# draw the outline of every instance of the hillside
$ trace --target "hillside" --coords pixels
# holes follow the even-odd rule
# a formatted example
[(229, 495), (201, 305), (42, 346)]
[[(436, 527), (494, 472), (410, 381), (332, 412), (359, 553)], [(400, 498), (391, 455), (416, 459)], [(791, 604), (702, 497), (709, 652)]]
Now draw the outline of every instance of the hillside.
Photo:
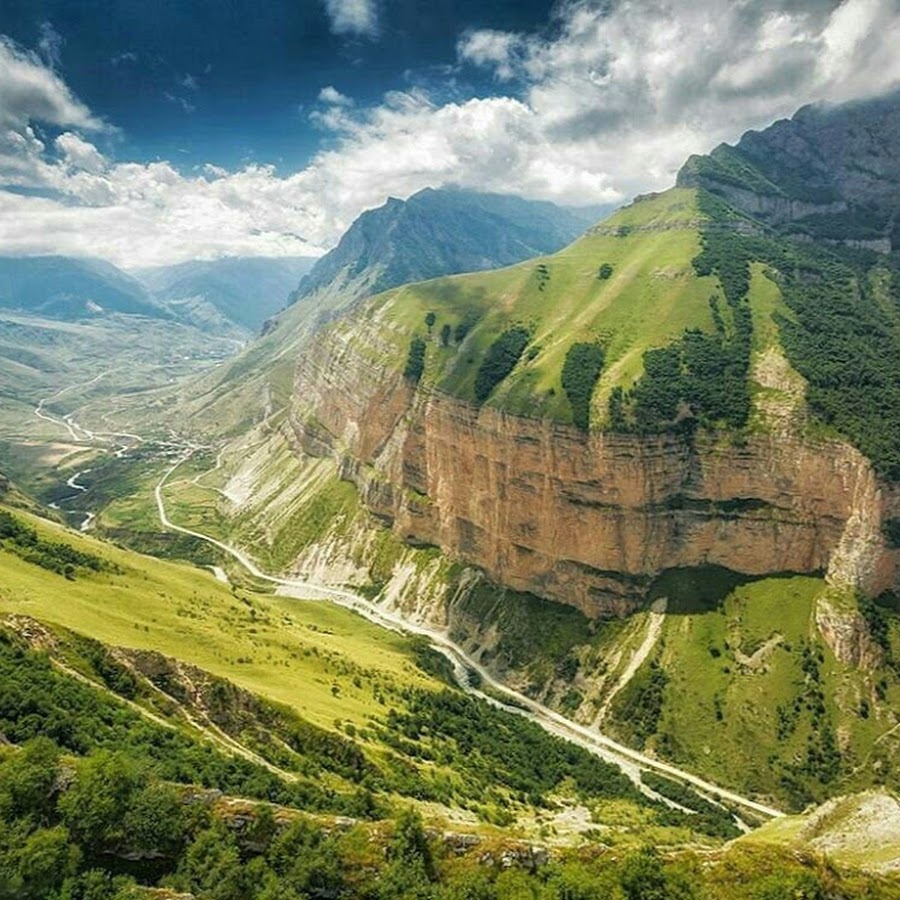
[[(193, 567), (155, 560), (65, 530), (18, 508), (0, 506), (0, 557), (5, 575), (0, 598), (0, 814), (0, 888), (14, 896), (43, 898), (51, 888), (84, 889), (90, 884), (93, 897), (118, 898), (129, 884), (209, 892), (209, 855), (225, 854), (216, 865), (218, 897), (266, 897), (244, 866), (266, 873), (267, 884), (303, 884), (309, 897), (369, 896), (367, 884), (418, 884), (418, 896), (452, 897), (478, 883), (481, 896), (503, 898), (536, 891), (657, 883), (679, 891), (704, 857), (703, 876), (693, 889), (755, 899), (763, 886), (837, 888), (849, 899), (876, 882), (890, 898), (894, 882), (858, 872), (855, 858), (840, 872), (794, 853), (804, 839), (789, 829), (763, 831), (758, 842), (767, 848), (721, 849), (724, 838), (736, 835), (729, 812), (668, 779), (641, 775), (655, 792), (675, 798), (681, 810), (641, 795), (619, 770), (517, 716), (471, 698), (446, 683), (447, 665), (421, 642), (377, 628), (334, 606), (231, 587)], [(401, 840), (412, 840), (425, 870), (391, 864)], [(289, 864), (284, 854), (299, 841), (304, 866)], [(598, 856), (592, 848), (600, 837), (617, 852)], [(640, 847), (649, 839), (659, 849), (650, 854)]]
[(291, 299), (295, 302), (314, 297), (314, 302), (331, 307), (338, 296), (358, 297), (376, 293), (397, 285), (460, 272), (475, 271), (503, 266), (559, 249), (576, 238), (601, 215), (601, 209), (567, 209), (548, 202), (529, 201), (513, 196), (486, 194), (451, 188), (438, 189), (426, 188), (403, 201), (392, 197), (381, 207), (363, 213), (344, 234), (336, 247), (320, 259), (302, 281)]
[[(176, 488), (194, 520), (243, 542), (270, 565), (330, 583), (355, 585), (408, 616), (446, 626), (495, 672), (527, 692), (647, 750), (797, 808), (812, 800), (896, 778), (887, 765), (896, 724), (897, 578), (896, 409), (897, 301), (894, 257), (855, 247), (795, 241), (704, 187), (678, 187), (634, 201), (561, 252), (510, 267), (402, 286), (373, 297), (325, 329), (298, 354), (289, 413), (226, 448), (208, 478)], [(729, 765), (737, 751), (754, 757), (744, 772)]]
[[(374, 291), (412, 280), (508, 264), (566, 245), (594, 221), (600, 210), (590, 208), (571, 210), (547, 203), (453, 189), (426, 189), (406, 201), (390, 200), (384, 207), (361, 214), (344, 235), (336, 248), (317, 261), (291, 296), (290, 305), (267, 321), (265, 333), (221, 368), (156, 395), (119, 398), (115, 415), (123, 428), (160, 427), (161, 411), (177, 407), (185, 426), (206, 437), (235, 436), (288, 404), (297, 352), (316, 331)], [(162, 284), (163, 296), (169, 296), (163, 284), (172, 274), (149, 275), (150, 284)], [(180, 285), (172, 290), (183, 295), (188, 288)], [(274, 302), (274, 294), (269, 292), (263, 302)], [(181, 284), (175, 267), (176, 286)], [(184, 268), (193, 272), (195, 263)]]
[(0, 257), (0, 308), (68, 321), (75, 321), (118, 313), (166, 318), (172, 316), (165, 308), (155, 301), (139, 282), (110, 264), (100, 260), (78, 259), (56, 256)]

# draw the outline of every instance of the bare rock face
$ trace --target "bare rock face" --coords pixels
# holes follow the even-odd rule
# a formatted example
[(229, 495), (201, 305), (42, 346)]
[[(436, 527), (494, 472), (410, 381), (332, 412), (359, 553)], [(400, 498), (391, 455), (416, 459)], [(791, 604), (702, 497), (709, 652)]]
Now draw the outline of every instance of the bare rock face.
[(707, 157), (691, 156), (678, 175), (680, 186), (704, 187), (726, 199), (733, 206), (773, 227), (819, 219), (814, 231), (820, 239), (885, 252), (900, 248), (900, 226), (897, 219), (900, 197), (897, 172), (900, 167), (900, 91), (883, 97), (839, 105), (818, 104), (802, 108), (790, 119), (780, 120), (764, 130), (747, 132), (735, 146), (721, 145)]
[[(410, 542), (440, 546), (450, 555), (483, 569), (492, 581), (575, 606), (591, 616), (627, 613), (643, 602), (652, 579), (669, 568), (720, 565), (753, 576), (787, 572), (826, 573), (831, 584), (877, 593), (896, 583), (897, 554), (885, 545), (881, 523), (897, 505), (860, 452), (837, 440), (810, 441), (783, 431), (755, 437), (740, 445), (720, 437), (675, 438), (601, 434), (587, 436), (574, 428), (478, 408), (437, 392), (416, 391), (398, 374), (373, 365), (378, 347), (358, 353), (343, 336), (326, 334), (299, 364), (291, 424), (306, 452), (336, 456), (343, 476), (355, 482), (368, 508)], [(863, 660), (869, 650), (849, 645), (835, 619), (823, 613), (822, 626), (847, 659)]]

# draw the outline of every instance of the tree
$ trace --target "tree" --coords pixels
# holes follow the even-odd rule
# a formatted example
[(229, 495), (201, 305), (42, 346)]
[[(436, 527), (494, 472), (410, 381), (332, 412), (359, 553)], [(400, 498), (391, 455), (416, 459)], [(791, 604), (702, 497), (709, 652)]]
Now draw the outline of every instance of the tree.
[(433, 311), (429, 311), (425, 317), (425, 322), (428, 332), (430, 338), (432, 329), (436, 321), (436, 313)]
[(75, 781), (60, 799), (58, 806), (63, 822), (79, 842), (97, 850), (116, 849), (129, 839), (127, 828), (128, 814), (137, 794), (147, 786), (149, 779), (147, 770), (123, 753), (101, 751), (78, 762)]
[(23, 896), (37, 900), (43, 900), (68, 877), (76, 873), (80, 860), (80, 852), (71, 842), (68, 830), (58, 826), (54, 828), (38, 830), (28, 838), (20, 852), (19, 859), (19, 878), (24, 889)]
[(8, 820), (26, 815), (38, 824), (47, 824), (54, 807), (53, 790), (56, 781), (60, 750), (49, 738), (39, 737), (29, 741), (0, 768), (0, 818)]
[(667, 882), (661, 859), (653, 848), (645, 848), (626, 857), (621, 868), (620, 879), (622, 888), (627, 900), (669, 900)]
[(442, 327), (440, 335), (441, 344), (444, 348), (449, 347), (452, 334), (452, 328), (449, 323), (445, 323)]
[(414, 383), (418, 383), (424, 372), (425, 363), (426, 343), (421, 337), (416, 336), (410, 342), (407, 361), (404, 371), (404, 377)]
[(610, 278), (613, 273), (613, 266), (608, 263), (604, 263), (599, 267), (598, 274), (598, 278), (601, 280), (606, 280)]

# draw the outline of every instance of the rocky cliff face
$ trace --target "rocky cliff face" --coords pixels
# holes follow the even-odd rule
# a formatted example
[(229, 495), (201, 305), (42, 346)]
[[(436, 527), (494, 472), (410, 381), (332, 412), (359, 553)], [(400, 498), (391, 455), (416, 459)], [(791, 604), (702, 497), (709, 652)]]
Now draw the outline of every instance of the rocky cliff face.
[(678, 182), (681, 186), (704, 187), (723, 197), (733, 206), (777, 228), (804, 221), (801, 232), (883, 252), (900, 247), (900, 228), (897, 223), (897, 211), (900, 207), (900, 183), (896, 177), (900, 164), (900, 91), (881, 98), (840, 105), (815, 105), (802, 108), (790, 119), (781, 120), (764, 130), (747, 132), (735, 146), (721, 145), (707, 157), (691, 157), (679, 173)]
[(409, 542), (436, 545), (506, 586), (573, 605), (592, 616), (627, 612), (642, 602), (653, 579), (666, 569), (717, 564), (753, 576), (780, 572), (827, 573), (831, 583), (877, 593), (895, 583), (897, 556), (882, 538), (882, 523), (896, 504), (860, 452), (839, 441), (813, 441), (781, 432), (756, 436), (739, 445), (724, 439), (588, 435), (569, 427), (477, 408), (438, 392), (415, 391), (398, 373), (379, 369), (377, 342), (365, 348), (331, 333), (303, 358), (297, 376), (292, 424), (306, 452), (336, 456), (344, 476), (356, 483), (367, 506)]

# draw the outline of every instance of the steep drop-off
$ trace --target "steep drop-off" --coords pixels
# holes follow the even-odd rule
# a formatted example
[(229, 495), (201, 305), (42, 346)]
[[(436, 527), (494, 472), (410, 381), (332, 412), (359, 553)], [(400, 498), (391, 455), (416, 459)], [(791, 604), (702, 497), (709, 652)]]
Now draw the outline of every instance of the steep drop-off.
[[(438, 546), (504, 585), (576, 606), (592, 617), (635, 610), (646, 597), (654, 579), (668, 569), (717, 565), (754, 577), (783, 572), (827, 574), (833, 584), (875, 594), (894, 586), (897, 555), (883, 536), (883, 525), (897, 514), (896, 492), (848, 442), (812, 431), (802, 406), (803, 381), (785, 360), (777, 340), (782, 303), (776, 284), (756, 269), (748, 299), (754, 321), (754, 346), (749, 384), (754, 404), (743, 430), (677, 429), (661, 433), (618, 433), (602, 428), (586, 432), (571, 424), (570, 404), (560, 380), (567, 349), (580, 338), (604, 342), (607, 363), (592, 402), (592, 421), (603, 423), (610, 391), (640, 383), (642, 353), (653, 344), (674, 340), (685, 326), (712, 331), (709, 297), (721, 290), (715, 277), (699, 277), (689, 268), (691, 247), (698, 247), (704, 220), (693, 191), (678, 190), (639, 202), (559, 255), (484, 276), (468, 276), (404, 288), (377, 298), (356, 317), (339, 322), (301, 356), (296, 375), (292, 424), (305, 451), (333, 456), (371, 510), (409, 542)], [(508, 322), (523, 322), (529, 331), (529, 348), (482, 406), (471, 395), (480, 363)], [(407, 346), (417, 333), (425, 346), (423, 372), (417, 385), (402, 369)], [(458, 342), (438, 336), (444, 325), (457, 326), (473, 308), (471, 330)], [(613, 276), (600, 280), (596, 269), (605, 259), (613, 262)]]

